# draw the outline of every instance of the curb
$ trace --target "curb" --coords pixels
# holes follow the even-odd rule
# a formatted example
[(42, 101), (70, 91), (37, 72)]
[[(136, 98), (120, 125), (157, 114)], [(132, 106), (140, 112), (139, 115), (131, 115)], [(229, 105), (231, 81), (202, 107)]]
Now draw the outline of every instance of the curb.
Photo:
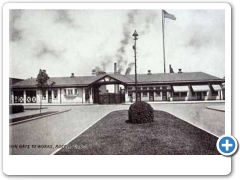
[(71, 110), (72, 109), (68, 109), (66, 110), (60, 111), (45, 115), (41, 116), (28, 119), (13, 123), (10, 123), (9, 126), (10, 126), (14, 125), (19, 124), (30, 121), (42, 118), (54, 115), (66, 112)]
[(209, 107), (206, 107), (206, 109), (213, 110), (221, 112), (225, 112), (225, 110), (218, 109)]
[[(146, 101), (147, 103), (152, 104), (197, 104), (212, 103), (225, 103), (225, 100), (219, 100), (213, 101), (207, 100), (209, 101)], [(134, 102), (132, 103), (124, 103), (121, 105), (130, 105), (134, 103)]]

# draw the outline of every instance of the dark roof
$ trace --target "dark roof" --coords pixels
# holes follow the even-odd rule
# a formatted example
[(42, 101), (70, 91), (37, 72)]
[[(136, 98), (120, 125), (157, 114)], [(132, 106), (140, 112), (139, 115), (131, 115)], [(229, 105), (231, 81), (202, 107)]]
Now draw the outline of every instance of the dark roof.
[[(201, 82), (210, 81), (219, 81), (223, 80), (219, 78), (202, 72), (185, 72), (183, 73), (167, 73), (149, 74), (151, 75), (143, 74), (139, 74), (137, 77), (138, 82), (141, 83), (145, 83), (156, 82), (160, 83), (171, 82), (190, 82), (203, 81)], [(135, 76), (133, 75), (127, 75), (127, 77), (133, 81), (134, 81)]]
[[(75, 85), (80, 86), (87, 86), (93, 82), (104, 76), (102, 75), (98, 76), (84, 76), (66, 77), (53, 77), (48, 80), (48, 84), (50, 84), (53, 82), (55, 82), (54, 86), (56, 87), (63, 86), (68, 87), (66, 86), (71, 86)], [(30, 78), (23, 81), (17, 83), (12, 86), (14, 88), (35, 87), (36, 87), (37, 81), (36, 83), (36, 78)]]
[[(215, 81), (224, 82), (224, 80), (214, 76), (201, 72), (188, 72), (186, 73), (161, 73), (148, 75), (146, 74), (139, 74), (138, 77), (138, 83), (155, 83), (178, 82), (206, 82)], [(135, 76), (133, 75), (110, 74), (109, 74), (104, 74), (106, 75), (92, 76), (86, 76), (64, 77), (53, 77), (48, 80), (48, 85), (55, 81), (54, 87), (60, 87), (81, 86), (88, 86), (88, 85), (96, 82), (102, 78), (106, 76), (109, 76), (117, 80), (126, 84), (131, 84), (135, 82)], [(11, 87), (15, 88), (19, 88), (36, 87), (37, 81), (36, 83), (36, 78), (30, 78), (12, 85)]]

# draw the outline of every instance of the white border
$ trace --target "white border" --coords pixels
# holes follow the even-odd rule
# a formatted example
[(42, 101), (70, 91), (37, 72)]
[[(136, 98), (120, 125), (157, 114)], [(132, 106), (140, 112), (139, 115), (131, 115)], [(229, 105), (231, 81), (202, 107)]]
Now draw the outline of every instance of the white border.
[(3, 168), (3, 173), (10, 175), (228, 175), (231, 171), (231, 159), (223, 156), (183, 156), (163, 156), (158, 155), (152, 156), (114, 156), (110, 155), (106, 156), (37, 156), (19, 156), (9, 155), (9, 123), (8, 125), (9, 111), (8, 105), (9, 97), (9, 9), (164, 9), (225, 9), (225, 55), (226, 85), (225, 118), (225, 130), (227, 135), (231, 135), (231, 8), (229, 4), (225, 3), (167, 3), (68, 3), (70, 4), (64, 3), (44, 3), (10, 3), (4, 5), (3, 10), (3, 95)]

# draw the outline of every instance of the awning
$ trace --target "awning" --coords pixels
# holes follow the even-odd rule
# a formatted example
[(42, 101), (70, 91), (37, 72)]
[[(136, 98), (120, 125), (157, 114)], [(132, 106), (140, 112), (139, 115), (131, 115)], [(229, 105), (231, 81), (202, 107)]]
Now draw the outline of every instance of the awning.
[(189, 90), (188, 86), (173, 86), (174, 93), (175, 92), (188, 92)]
[(216, 91), (220, 91), (221, 90), (221, 86), (219, 85), (212, 85), (213, 89)]
[(192, 88), (194, 92), (205, 91), (209, 91), (210, 89), (208, 85), (192, 85)]

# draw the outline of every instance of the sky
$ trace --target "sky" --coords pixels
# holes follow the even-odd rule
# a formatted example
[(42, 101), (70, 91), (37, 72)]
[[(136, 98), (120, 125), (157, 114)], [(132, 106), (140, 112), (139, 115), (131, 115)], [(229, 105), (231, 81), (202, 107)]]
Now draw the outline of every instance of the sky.
[[(132, 34), (136, 29), (138, 33), (137, 48), (137, 72), (144, 75), (149, 69), (153, 73), (163, 73), (163, 50), (162, 27), (162, 9), (158, 10), (10, 10), (9, 35), (10, 47), (9, 61), (10, 67), (10, 77), (24, 79), (37, 76), (39, 69), (45, 69), (50, 77), (55, 77), (70, 76), (72, 72), (77, 76), (89, 76), (94, 68), (108, 72), (113, 72), (115, 61), (118, 65), (118, 71), (125, 75), (127, 68), (131, 69), (130, 73), (134, 74), (134, 52), (132, 47), (134, 43)], [(165, 18), (165, 43), (166, 71), (169, 72), (169, 63), (176, 73), (180, 67), (183, 72), (192, 72), (201, 71), (222, 78), (225, 76), (225, 17), (224, 10), (176, 10), (166, 9), (168, 13), (175, 15), (176, 20), (173, 20)]]

